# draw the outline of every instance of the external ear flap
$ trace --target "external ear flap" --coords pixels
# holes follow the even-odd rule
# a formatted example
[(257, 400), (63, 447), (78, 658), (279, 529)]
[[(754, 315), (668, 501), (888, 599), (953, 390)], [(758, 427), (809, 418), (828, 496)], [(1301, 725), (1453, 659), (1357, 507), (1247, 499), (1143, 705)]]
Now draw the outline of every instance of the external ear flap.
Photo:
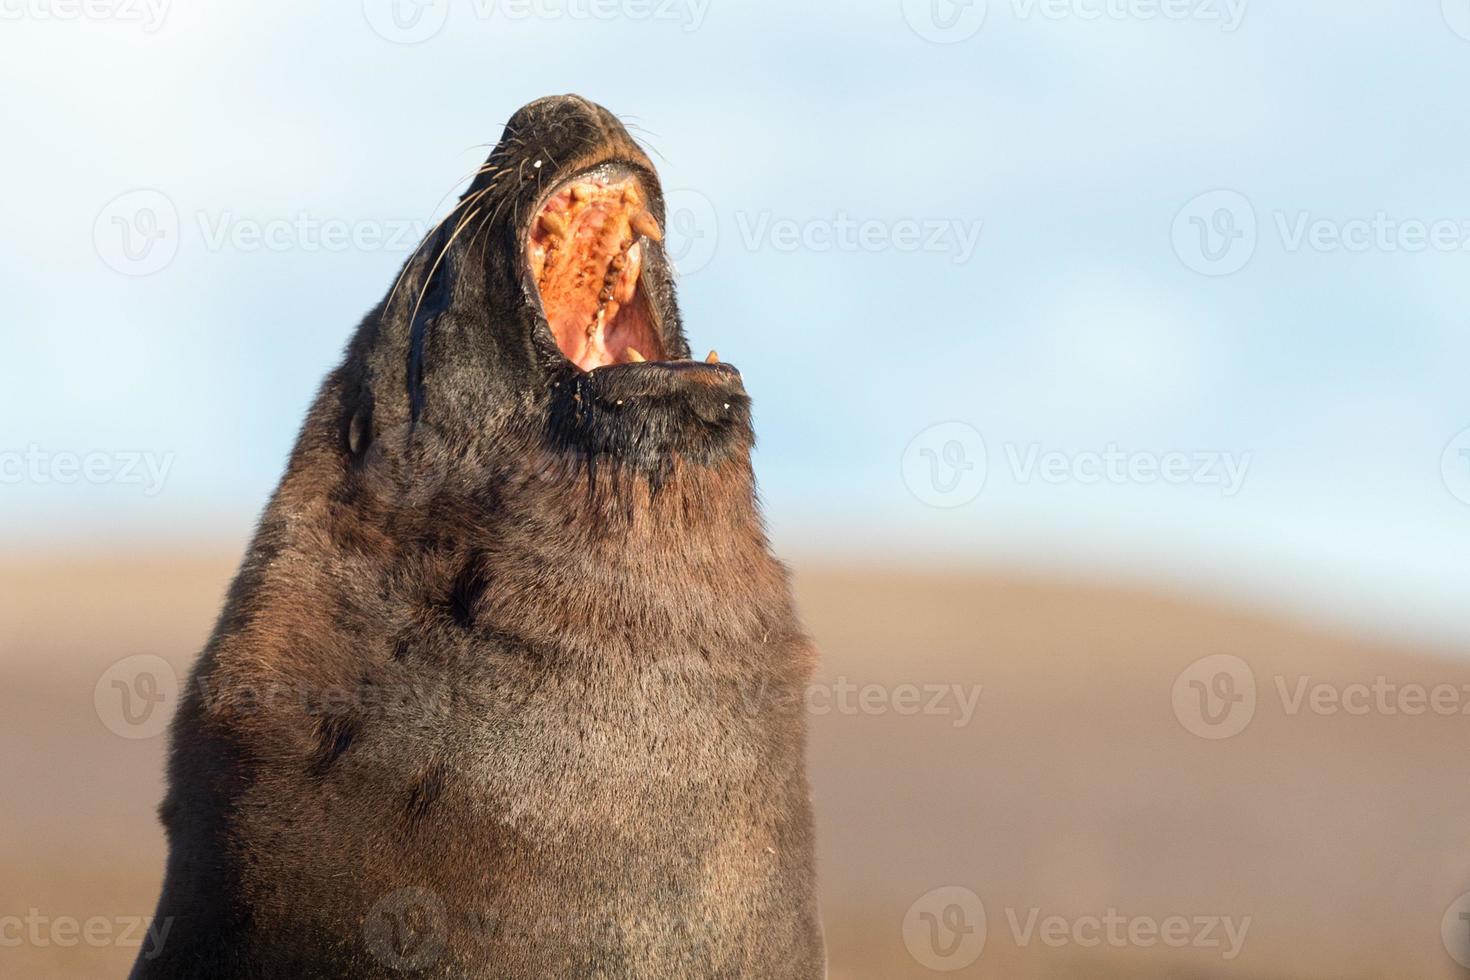
[(371, 442), (372, 402), (367, 398), (354, 412), (349, 421), (347, 428), (347, 447), (354, 458), (360, 459), (369, 447)]

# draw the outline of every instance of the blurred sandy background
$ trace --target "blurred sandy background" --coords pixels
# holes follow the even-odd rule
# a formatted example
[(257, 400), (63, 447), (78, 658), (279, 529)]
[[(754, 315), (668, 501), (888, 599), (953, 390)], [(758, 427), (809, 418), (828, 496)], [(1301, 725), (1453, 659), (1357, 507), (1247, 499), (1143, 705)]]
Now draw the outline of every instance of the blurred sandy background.
[[(825, 657), (812, 699), (812, 773), (819, 819), (825, 916), (834, 978), (923, 977), (965, 959), (960, 934), (932, 933), (934, 922), (974, 927), (923, 904), (936, 888), (965, 888), (981, 901), (988, 927), (982, 952), (951, 975), (1010, 978), (1451, 978), (1459, 974), (1440, 933), (1446, 911), (1470, 886), (1470, 730), (1462, 717), (1288, 713), (1275, 684), (1280, 676), (1293, 692), (1300, 675), (1339, 688), (1383, 676), (1400, 687), (1470, 684), (1470, 665), (1428, 651), (1361, 643), (1306, 626), (1194, 601), (1052, 581), (958, 575), (920, 575), (803, 564), (798, 570), (800, 600)], [(27, 562), (0, 570), (0, 639), (8, 672), (0, 712), (6, 766), (0, 915), (120, 922), (151, 913), (164, 851), (153, 808), (160, 797), (163, 737), (130, 740), (107, 728), (93, 694), (109, 665), (139, 653), (160, 654), (182, 674), (210, 628), (235, 558), (222, 554)], [(1034, 909), (1070, 923), (1114, 910), (1131, 921), (1217, 916), (1248, 924), (1237, 956), (1229, 960), (1223, 931), (1218, 948), (1056, 945), (1017, 938)], [(1257, 688), (1256, 712), (1237, 736), (1206, 740), (1186, 730), (1171, 693), (1180, 674), (1204, 656), (1233, 653), (1248, 664)], [(0, 975), (27, 978), (123, 977), (137, 949), (76, 942), (0, 946)], [(968, 692), (929, 706), (903, 694), (908, 687)]]

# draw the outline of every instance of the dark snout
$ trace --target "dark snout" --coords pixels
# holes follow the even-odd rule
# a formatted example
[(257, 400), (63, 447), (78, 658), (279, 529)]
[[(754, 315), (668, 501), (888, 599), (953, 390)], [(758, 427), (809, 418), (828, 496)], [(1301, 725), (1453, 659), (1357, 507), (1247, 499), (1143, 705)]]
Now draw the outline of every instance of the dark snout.
[(581, 452), (616, 456), (647, 467), (663, 465), (676, 455), (706, 465), (718, 464), (732, 455), (748, 452), (752, 439), (751, 404), (738, 370), (729, 364), (685, 361), (617, 365), (563, 380), (554, 387), (552, 402), (553, 430), (567, 447)]

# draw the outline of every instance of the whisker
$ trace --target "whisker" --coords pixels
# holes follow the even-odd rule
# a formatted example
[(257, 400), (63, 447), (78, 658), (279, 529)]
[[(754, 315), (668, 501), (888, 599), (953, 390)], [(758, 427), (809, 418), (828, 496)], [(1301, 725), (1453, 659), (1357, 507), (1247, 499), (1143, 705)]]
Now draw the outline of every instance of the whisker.
[(410, 255), (398, 277), (383, 307), (383, 315), (387, 316), (391, 311), (393, 301), (398, 291), (423, 249), (438, 233), (456, 212), (477, 200), (491, 189), (487, 187), (461, 202), (448, 212), (430, 231)]
[(659, 135), (632, 121), (635, 117), (619, 117), (625, 128), (629, 130), (631, 135), (635, 135), (635, 142), (648, 152), (667, 164), (669, 160), (654, 146), (651, 140), (660, 138)]
[(494, 220), (481, 221), (481, 227), (472, 236), (466, 251), (467, 256), (473, 261), (475, 254), (475, 250), (483, 234), (484, 240), (488, 245), (489, 239), (490, 231), (494, 225)]
[[(453, 184), (450, 190), (445, 193), (433, 209), (437, 211), (460, 184), (468, 182), (472, 183), (474, 179), (484, 175), (490, 171), (493, 162), (488, 160), (472, 172), (463, 176)], [(495, 181), (493, 178), (490, 186), (494, 186)]]
[(456, 228), (444, 245), (424, 280), (424, 284), (408, 322), (411, 326), (416, 319), (429, 286), (437, 269), (447, 254), (454, 241), (473, 218), (481, 210), (477, 207), (464, 218)]

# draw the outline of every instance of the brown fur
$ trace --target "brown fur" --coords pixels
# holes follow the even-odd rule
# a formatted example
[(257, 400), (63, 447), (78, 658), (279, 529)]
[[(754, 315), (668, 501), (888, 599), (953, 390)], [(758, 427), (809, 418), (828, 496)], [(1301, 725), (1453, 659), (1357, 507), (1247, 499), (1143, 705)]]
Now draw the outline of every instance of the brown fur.
[[(140, 959), (133, 978), (391, 977), (819, 977), (824, 965), (814, 896), (812, 824), (804, 772), (803, 696), (813, 657), (793, 609), (785, 571), (770, 555), (754, 500), (748, 402), (733, 371), (682, 373), (639, 364), (581, 376), (554, 362), (516, 258), (525, 218), (548, 188), (540, 179), (489, 195), (501, 215), (445, 244), (442, 231), (406, 266), (403, 292), (370, 315), (313, 406), (283, 481), (265, 515), (176, 720), (165, 822), (172, 846), (158, 916), (175, 920), (161, 956)], [(606, 111), (570, 96), (532, 104), (513, 119), (490, 167), (562, 157), (562, 178), (601, 156), (652, 171)], [(688, 356), (664, 264), (645, 273), (659, 296), (670, 356)]]

